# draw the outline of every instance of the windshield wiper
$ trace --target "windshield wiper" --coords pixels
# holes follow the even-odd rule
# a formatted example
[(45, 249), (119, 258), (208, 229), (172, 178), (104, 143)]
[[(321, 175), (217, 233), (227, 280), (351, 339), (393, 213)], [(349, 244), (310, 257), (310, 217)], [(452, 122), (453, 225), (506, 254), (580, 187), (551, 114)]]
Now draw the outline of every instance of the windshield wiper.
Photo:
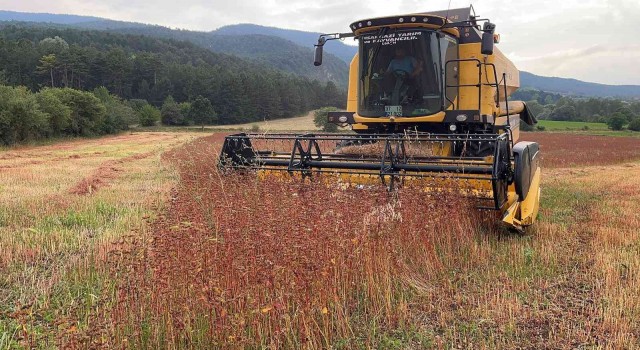
[(366, 71), (369, 67), (369, 65), (373, 65), (382, 46), (383, 41), (381, 37), (385, 35), (389, 32), (390, 27), (385, 27), (380, 29), (375, 33), (376, 37), (379, 41), (373, 50), (372, 54), (369, 56), (366, 64), (363, 64), (361, 73), (360, 77), (361, 81), (364, 81)]

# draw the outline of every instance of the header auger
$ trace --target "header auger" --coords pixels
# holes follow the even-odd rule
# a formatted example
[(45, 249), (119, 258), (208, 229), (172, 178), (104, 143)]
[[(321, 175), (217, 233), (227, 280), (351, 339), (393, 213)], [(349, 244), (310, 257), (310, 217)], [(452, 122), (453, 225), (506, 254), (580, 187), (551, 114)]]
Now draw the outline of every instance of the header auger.
[(281, 172), (309, 176), (315, 173), (333, 174), (352, 183), (371, 183), (372, 179), (379, 179), (391, 187), (400, 180), (433, 179), (431, 189), (451, 187), (453, 183), (467, 195), (477, 199), (479, 208), (500, 211), (504, 224), (518, 230), (532, 224), (537, 216), (540, 190), (539, 146), (531, 142), (519, 142), (520, 121), (534, 125), (536, 121), (524, 102), (509, 100), (509, 96), (519, 87), (519, 71), (494, 45), (499, 39), (492, 22), (477, 18), (471, 8), (368, 19), (351, 23), (351, 33), (321, 35), (316, 46), (315, 65), (322, 65), (322, 47), (330, 40), (352, 37), (359, 41), (359, 50), (350, 65), (347, 111), (329, 113), (329, 121), (351, 129), (352, 133), (274, 134), (237, 134), (226, 137), (220, 158), (220, 166), (229, 169), (248, 169), (268, 173)]

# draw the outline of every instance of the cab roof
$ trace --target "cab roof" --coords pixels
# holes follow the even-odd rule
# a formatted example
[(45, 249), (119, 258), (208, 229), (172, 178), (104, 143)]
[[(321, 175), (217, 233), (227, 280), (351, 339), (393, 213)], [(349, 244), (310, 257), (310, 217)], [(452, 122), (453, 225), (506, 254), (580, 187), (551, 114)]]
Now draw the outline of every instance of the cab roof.
[[(349, 26), (356, 36), (383, 27), (406, 28), (417, 28), (440, 29), (466, 42), (474, 42), (478, 41), (480, 37), (478, 29), (476, 26), (476, 17), (474, 9), (471, 5), (470, 7), (410, 14), (390, 16), (367, 19), (354, 22)], [(464, 31), (464, 36), (459, 35)]]

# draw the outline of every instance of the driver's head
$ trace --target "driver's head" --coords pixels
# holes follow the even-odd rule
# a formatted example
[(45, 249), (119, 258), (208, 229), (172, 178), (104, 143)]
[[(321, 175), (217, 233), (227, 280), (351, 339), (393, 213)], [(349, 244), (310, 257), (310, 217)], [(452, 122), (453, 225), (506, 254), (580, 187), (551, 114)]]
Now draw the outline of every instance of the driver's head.
[(395, 50), (395, 57), (398, 58), (402, 58), (406, 56), (406, 52), (404, 48), (402, 47), (396, 47)]

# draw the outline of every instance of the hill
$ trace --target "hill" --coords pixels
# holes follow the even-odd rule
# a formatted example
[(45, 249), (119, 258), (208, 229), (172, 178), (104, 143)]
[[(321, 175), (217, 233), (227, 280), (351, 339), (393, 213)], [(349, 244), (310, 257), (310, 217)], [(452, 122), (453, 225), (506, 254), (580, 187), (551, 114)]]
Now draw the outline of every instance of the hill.
[(528, 87), (543, 91), (559, 93), (565, 95), (592, 97), (611, 97), (634, 98), (640, 97), (640, 86), (636, 85), (610, 85), (586, 82), (574, 79), (566, 78), (540, 76), (526, 72), (521, 72), (520, 76), (521, 80), (521, 86), (524, 88)]
[[(276, 36), (289, 40), (304, 47), (311, 48), (317, 42), (318, 38), (321, 33), (294, 30), (263, 26), (252, 24), (236, 24), (222, 27), (214, 31), (214, 33), (226, 35), (243, 35), (258, 34)], [(357, 52), (357, 46), (350, 46), (338, 41), (333, 41), (325, 46), (325, 52), (335, 55), (348, 64)], [(345, 32), (349, 29), (345, 26)]]
[(331, 81), (341, 87), (346, 88), (348, 76), (348, 65), (332, 54), (325, 55), (324, 64), (320, 67), (316, 67), (312, 64), (313, 54), (313, 49), (301, 46), (289, 40), (275, 36), (259, 34), (220, 35), (215, 32), (210, 33), (184, 30), (175, 30), (158, 26), (146, 26), (144, 27), (128, 27), (105, 29), (116, 33), (143, 35), (161, 38), (167, 38), (177, 40), (188, 41), (214, 52), (234, 55), (255, 61), (262, 64), (267, 65), (282, 71), (325, 82)]
[(257, 31), (234, 35), (225, 35), (215, 32), (203, 32), (174, 29), (155, 25), (118, 21), (94, 17), (70, 15), (26, 13), (7, 11), (0, 11), (0, 21), (10, 22), (30, 22), (36, 24), (61, 25), (84, 29), (110, 31), (125, 34), (145, 35), (160, 38), (188, 41), (214, 52), (234, 55), (252, 60), (257, 63), (267, 65), (282, 71), (325, 82), (331, 81), (342, 88), (346, 88), (348, 75), (348, 68), (346, 62), (328, 52), (325, 56), (323, 65), (319, 68), (312, 65), (313, 53), (313, 44), (317, 39), (317, 34), (312, 34), (316, 38), (306, 43), (309, 45), (301, 45), (282, 37), (264, 34)]
[(42, 22), (62, 24), (76, 24), (99, 21), (109, 21), (104, 19), (96, 17), (72, 15), (60, 14), (38, 13), (28, 13), (0, 10), (0, 21), (15, 21), (38, 22)]
[(147, 27), (153, 25), (131, 22), (119, 21), (89, 16), (60, 14), (38, 13), (29, 13), (0, 10), (0, 22), (27, 22), (46, 23), (66, 25), (88, 29), (105, 30), (110, 29)]
[[(214, 52), (231, 54), (252, 60), (256, 63), (268, 65), (282, 71), (324, 81), (332, 81), (342, 87), (346, 86), (348, 71), (347, 63), (357, 51), (356, 47), (335, 41), (325, 46), (325, 63), (320, 70), (310, 64), (313, 44), (317, 41), (319, 33), (262, 26), (253, 24), (241, 24), (225, 26), (211, 32), (202, 32), (183, 30), (175, 30), (160, 26), (110, 20), (101, 18), (69, 15), (57, 15), (0, 11), (0, 21), (20, 21), (43, 22), (67, 25), (80, 28), (102, 30), (128, 34), (134, 34), (188, 41)], [(640, 98), (640, 85), (610, 85), (586, 82), (574, 79), (540, 76), (526, 72), (521, 72), (522, 87), (568, 95), (590, 97), (607, 97)]]

